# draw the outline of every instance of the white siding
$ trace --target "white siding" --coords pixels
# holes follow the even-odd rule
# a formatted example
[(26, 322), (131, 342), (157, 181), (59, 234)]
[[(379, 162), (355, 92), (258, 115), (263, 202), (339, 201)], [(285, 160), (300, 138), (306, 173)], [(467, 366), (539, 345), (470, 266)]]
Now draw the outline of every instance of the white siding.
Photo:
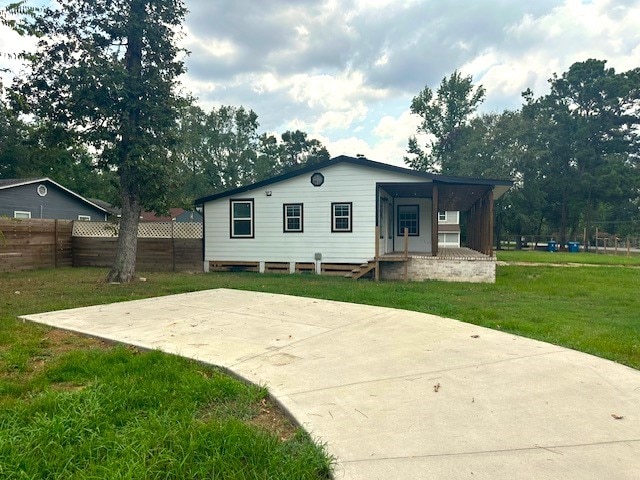
[[(456, 232), (449, 232), (439, 233), (438, 238), (438, 245), (443, 248), (450, 247), (460, 247), (460, 231)], [(446, 217), (445, 220), (438, 220), (439, 225), (454, 225), (458, 226), (459, 231), (460, 215), (460, 211), (444, 211)]]
[(398, 229), (398, 205), (419, 205), (419, 236), (408, 236), (408, 250), (411, 252), (431, 252), (431, 220), (432, 200), (421, 198), (397, 198), (394, 200), (395, 216), (395, 234), (394, 251), (399, 252), (404, 251), (404, 238), (402, 234)]
[(459, 224), (459, 212), (457, 211), (447, 211), (443, 213), (445, 213), (446, 219), (444, 220), (440, 220), (439, 218), (439, 224), (442, 225), (454, 225)]
[(438, 241), (439, 246), (444, 248), (449, 247), (453, 247), (460, 248), (460, 233), (447, 232), (447, 233), (438, 233), (439, 240)]
[[(375, 254), (376, 182), (425, 182), (421, 178), (345, 163), (340, 163), (320, 170), (325, 177), (324, 185), (315, 188), (310, 182), (311, 172), (255, 190), (246, 191), (235, 196), (222, 198), (205, 204), (205, 260), (236, 261), (298, 262), (313, 262), (315, 253), (321, 253), (323, 263), (355, 263), (372, 259)], [(229, 238), (229, 200), (233, 199), (254, 199), (255, 223), (255, 238)], [(331, 233), (331, 202), (352, 202), (352, 233)], [(300, 203), (304, 205), (303, 233), (283, 233), (283, 207), (284, 203)], [(421, 237), (430, 233), (430, 199), (427, 206), (421, 203)], [(268, 197), (265, 191), (272, 191)]]

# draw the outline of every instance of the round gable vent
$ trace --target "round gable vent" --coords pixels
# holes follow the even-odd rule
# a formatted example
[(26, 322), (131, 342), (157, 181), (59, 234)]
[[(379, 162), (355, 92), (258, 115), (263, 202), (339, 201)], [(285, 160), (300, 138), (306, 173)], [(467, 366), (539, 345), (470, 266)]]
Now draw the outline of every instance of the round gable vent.
[(311, 178), (311, 182), (313, 186), (317, 187), (321, 186), (324, 182), (324, 178), (323, 174), (319, 172), (316, 172), (312, 174)]
[(47, 187), (43, 184), (39, 184), (37, 188), (37, 192), (39, 196), (43, 197), (47, 195), (48, 191)]

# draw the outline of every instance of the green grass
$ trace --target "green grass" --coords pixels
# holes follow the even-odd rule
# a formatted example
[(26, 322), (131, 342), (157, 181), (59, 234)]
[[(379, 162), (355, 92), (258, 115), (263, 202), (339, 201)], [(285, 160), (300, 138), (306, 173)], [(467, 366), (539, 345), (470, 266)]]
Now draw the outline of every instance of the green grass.
[(592, 252), (581, 252), (577, 253), (559, 252), (534, 251), (522, 250), (518, 251), (512, 250), (503, 250), (495, 252), (499, 261), (514, 262), (567, 264), (572, 263), (595, 265), (640, 266), (640, 255), (632, 252), (631, 256), (626, 256), (626, 252), (620, 251), (617, 256), (611, 253), (603, 254), (602, 253), (596, 254)]
[[(324, 478), (329, 462), (302, 432), (282, 443), (251, 425), (265, 390), (244, 386), (218, 387), (218, 372), (176, 358), (155, 353), (141, 354), (124, 348), (105, 349), (81, 337), (66, 338), (67, 346), (51, 340), (48, 329), (15, 321), (16, 315), (222, 287), (279, 293), (407, 309), (436, 314), (573, 348), (640, 369), (640, 268), (560, 267), (544, 266), (499, 266), (496, 284), (374, 282), (310, 275), (209, 274), (205, 275), (146, 273), (147, 281), (125, 285), (104, 285), (105, 269), (58, 269), (0, 275), (0, 408), (0, 478)], [(221, 376), (221, 386), (229, 380)]]
[[(159, 285), (139, 283), (131, 287), (102, 284), (103, 270), (62, 270), (0, 275), (0, 416), (0, 479), (173, 479), (194, 478), (243, 479), (325, 479), (330, 477), (331, 461), (324, 452), (305, 432), (286, 423), (282, 415), (276, 415), (265, 388), (245, 384), (218, 371), (178, 357), (111, 345), (100, 341), (17, 321), (16, 314), (148, 296)], [(164, 277), (165, 288), (172, 289), (170, 277)], [(183, 277), (186, 282), (197, 277)]]

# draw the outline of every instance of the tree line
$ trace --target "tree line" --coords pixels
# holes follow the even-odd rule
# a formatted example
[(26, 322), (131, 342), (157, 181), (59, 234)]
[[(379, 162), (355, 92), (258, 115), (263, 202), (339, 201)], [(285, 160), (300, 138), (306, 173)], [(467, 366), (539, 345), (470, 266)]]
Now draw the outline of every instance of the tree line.
[[(170, 207), (193, 208), (193, 200), (199, 197), (233, 188), (274, 176), (307, 164), (322, 162), (329, 159), (329, 153), (319, 140), (309, 138), (307, 133), (301, 130), (287, 131), (279, 135), (259, 131), (258, 114), (243, 107), (221, 106), (207, 112), (193, 102), (181, 107), (172, 130), (166, 133), (172, 140), (167, 152), (167, 188), (152, 208), (162, 211)], [(17, 107), (13, 106), (5, 99), (0, 98), (0, 178), (24, 178), (47, 176), (85, 197), (104, 200), (114, 205), (119, 205), (117, 170), (105, 165), (86, 143), (79, 141), (61, 125), (38, 117), (25, 118)]]
[(549, 78), (550, 92), (536, 97), (530, 88), (522, 94), (523, 103), (520, 109), (478, 115), (477, 110), (485, 96), (485, 89), (457, 71), (443, 80), (435, 92), (426, 86), (412, 101), (411, 112), (422, 117), (417, 134), (428, 139), (420, 143), (418, 135), (409, 138), (406, 161), (412, 168), (451, 175), (514, 179), (514, 187), (496, 203), (496, 238), (506, 231), (515, 235), (547, 235), (563, 244), (569, 239), (582, 238), (584, 228), (590, 233), (594, 224), (602, 225), (611, 235), (640, 235), (640, 68), (618, 73), (603, 60), (590, 59), (574, 63), (566, 72)]

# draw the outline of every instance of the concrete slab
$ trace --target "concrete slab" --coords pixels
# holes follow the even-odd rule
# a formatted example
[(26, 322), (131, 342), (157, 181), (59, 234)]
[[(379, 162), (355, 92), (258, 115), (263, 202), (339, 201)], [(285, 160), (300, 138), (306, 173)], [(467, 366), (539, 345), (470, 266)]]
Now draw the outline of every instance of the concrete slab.
[(438, 478), (513, 479), (638, 479), (640, 470), (640, 371), (564, 348), (431, 315), (377, 307), (262, 293), (221, 289), (27, 316), (28, 320), (146, 348), (157, 349), (224, 367), (253, 382), (266, 385), (284, 407), (337, 457), (336, 477), (341, 479)]

